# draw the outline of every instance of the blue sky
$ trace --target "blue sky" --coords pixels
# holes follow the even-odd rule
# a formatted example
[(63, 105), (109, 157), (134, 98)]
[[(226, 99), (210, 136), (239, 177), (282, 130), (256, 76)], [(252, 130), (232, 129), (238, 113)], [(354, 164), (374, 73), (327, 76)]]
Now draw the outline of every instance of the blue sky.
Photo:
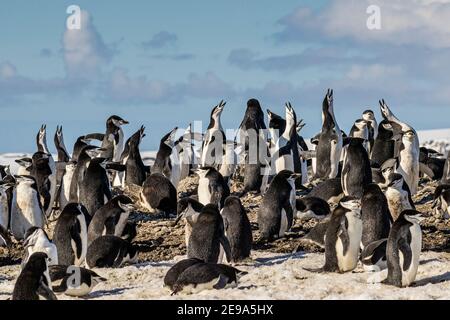
[[(228, 102), (223, 115), (223, 127), (232, 128), (239, 126), (248, 98), (258, 98), (263, 107), (282, 114), (285, 101), (291, 101), (299, 117), (307, 123), (303, 135), (312, 136), (320, 129), (320, 109), (323, 96), (329, 86), (335, 89), (335, 115), (346, 132), (368, 106), (379, 114), (377, 100), (384, 98), (398, 116), (419, 129), (449, 127), (450, 76), (448, 59), (450, 52), (450, 0), (387, 1), (346, 0), (296, 1), (251, 0), (205, 1), (63, 1), (59, 0), (27, 1), (2, 1), (0, 9), (0, 108), (2, 124), (0, 128), (0, 152), (31, 152), (35, 150), (35, 134), (42, 123), (46, 123), (49, 130), (49, 146), (53, 149), (52, 137), (57, 124), (63, 124), (66, 144), (70, 152), (74, 140), (81, 134), (103, 131), (105, 119), (112, 114), (120, 115), (131, 122), (125, 129), (128, 136), (143, 123), (147, 128), (147, 135), (142, 144), (142, 149), (155, 149), (161, 136), (175, 126), (185, 127), (193, 120), (208, 121), (210, 109), (223, 98)], [(67, 17), (66, 8), (74, 3), (83, 9), (81, 30), (67, 32), (65, 25)], [(382, 29), (369, 31), (366, 26), (366, 9), (372, 3), (381, 7)]]

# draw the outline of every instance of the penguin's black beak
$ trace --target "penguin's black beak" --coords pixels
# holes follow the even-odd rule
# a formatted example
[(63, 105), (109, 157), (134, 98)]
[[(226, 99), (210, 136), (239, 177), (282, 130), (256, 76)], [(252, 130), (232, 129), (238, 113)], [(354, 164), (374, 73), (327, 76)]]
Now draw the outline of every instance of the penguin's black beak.
[(130, 124), (129, 123), (127, 120), (122, 120), (124, 119), (120, 120), (120, 124), (122, 125), (126, 124)]

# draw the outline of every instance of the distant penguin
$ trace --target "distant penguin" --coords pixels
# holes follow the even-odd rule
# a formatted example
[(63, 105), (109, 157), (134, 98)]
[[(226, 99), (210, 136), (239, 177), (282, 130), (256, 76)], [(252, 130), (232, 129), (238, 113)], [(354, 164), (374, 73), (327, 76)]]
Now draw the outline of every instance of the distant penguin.
[(36, 252), (43, 252), (47, 254), (48, 260), (48, 265), (57, 265), (58, 263), (57, 246), (50, 241), (46, 232), (41, 228), (36, 227), (32, 227), (26, 232), (25, 237), (24, 246), (25, 252), (25, 256), (22, 261), (22, 265), (25, 265), (31, 255)]
[(129, 123), (129, 122), (116, 115), (112, 115), (107, 119), (106, 124), (106, 131), (101, 146), (104, 150), (100, 156), (115, 162), (118, 162), (123, 151), (124, 145), (124, 135), (121, 126)]
[(254, 191), (259, 192), (261, 188), (262, 180), (261, 167), (266, 164), (263, 155), (268, 155), (268, 149), (266, 144), (267, 138), (267, 134), (265, 133), (266, 127), (264, 120), (264, 115), (259, 102), (257, 99), (249, 99), (247, 102), (247, 106), (244, 117), (239, 127), (240, 141), (243, 145), (244, 159), (244, 190), (248, 192)]
[(62, 126), (57, 126), (56, 133), (55, 131), (54, 141), (58, 154), (58, 161), (63, 162), (67, 162), (70, 160), (70, 156), (65, 146), (64, 141)]
[(12, 198), (10, 195), (11, 190), (9, 190), (13, 188), (13, 185), (4, 184), (0, 184), (0, 226), (7, 230), (10, 228), (10, 222), (11, 202)]
[(322, 128), (316, 149), (316, 167), (315, 178), (323, 180), (329, 179), (337, 177), (339, 164), (343, 143), (342, 133), (337, 123), (334, 115), (333, 98), (333, 90), (328, 89), (327, 93), (323, 101), (322, 110)]
[(302, 198), (296, 199), (296, 206), (297, 212), (296, 217), (301, 220), (307, 220), (312, 218), (320, 220), (324, 219), (329, 217), (331, 213), (329, 204), (324, 200), (320, 198), (307, 196)]
[(398, 125), (401, 129), (401, 142), (399, 148), (399, 163), (396, 172), (402, 174), (411, 191), (411, 195), (416, 195), (419, 181), (419, 163), (420, 147), (417, 132), (409, 125), (396, 118), (384, 100), (379, 101), (382, 114), (388, 119), (392, 125)]
[(220, 118), (226, 103), (222, 100), (219, 104), (214, 107), (211, 112), (210, 121), (207, 129), (205, 133), (202, 148), (201, 162), (201, 166), (209, 166), (213, 167), (218, 168), (222, 162), (225, 149), (226, 137), (221, 124)]
[(361, 261), (363, 265), (363, 269), (368, 272), (375, 272), (380, 271), (387, 268), (387, 256), (386, 258), (387, 237), (379, 240), (368, 243), (364, 248), (361, 253)]
[(24, 157), (26, 158), (16, 159), (15, 161), (19, 166), (17, 173), (17, 175), (30, 175), (30, 172), (32, 164), (32, 159), (28, 157)]
[(63, 177), (62, 177), (60, 193), (59, 194), (59, 206), (61, 210), (69, 203), (70, 195), (70, 188), (72, 180), (76, 167), (76, 163), (71, 161), (66, 163)]
[(86, 264), (89, 269), (95, 268), (116, 267), (120, 267), (127, 263), (133, 263), (137, 262), (138, 252), (135, 246), (119, 237), (112, 235), (105, 235), (94, 240), (88, 247), (86, 258)]
[(94, 288), (98, 284), (107, 280), (91, 270), (82, 267), (61, 265), (55, 265), (53, 266), (49, 266), (49, 273), (52, 283), (53, 291), (56, 293), (63, 293), (68, 296), (77, 297), (82, 297), (88, 295)]
[(442, 217), (445, 219), (450, 219), (450, 185), (445, 184), (444, 186), (442, 184), (437, 187), (436, 188), (433, 197), (433, 209), (434, 213), (440, 217)]
[(180, 171), (180, 178), (179, 176), (180, 181), (184, 179), (189, 176), (192, 170), (198, 163), (196, 159), (195, 152), (193, 148), (193, 144), (194, 134), (192, 131), (192, 126), (190, 123), (183, 135), (179, 138), (177, 146), (179, 154), (180, 165), (179, 163)]
[(198, 192), (198, 196), (199, 202), (205, 205), (212, 203), (218, 205), (219, 209), (223, 208), (225, 200), (230, 194), (230, 191), (227, 183), (224, 179), (222, 175), (215, 169), (211, 167), (201, 167), (195, 172), (199, 175)]
[(47, 255), (42, 252), (37, 252), (31, 255), (31, 256), (19, 275), (14, 286), (12, 296), (12, 300), (57, 300), (55, 294), (53, 293), (47, 265)]
[(372, 173), (369, 158), (366, 150), (363, 145), (364, 140), (360, 138), (350, 138), (350, 142), (344, 156), (343, 167), (341, 177), (342, 187), (344, 195), (358, 198), (362, 198), (364, 187), (372, 182)]
[(312, 269), (309, 271), (337, 272), (341, 273), (351, 271), (355, 269), (357, 265), (359, 256), (360, 245), (362, 234), (362, 222), (360, 212), (360, 200), (352, 197), (344, 197), (336, 209), (334, 210), (328, 225), (325, 237), (325, 265), (320, 269)]
[(380, 180), (380, 185), (384, 188), (390, 183), (390, 179), (394, 176), (391, 175), (394, 174), (396, 169), (398, 165), (396, 157), (391, 159), (388, 159), (381, 165), (380, 169), (381, 177), (379, 177), (381, 181)]
[(420, 148), (419, 165), (421, 176), (424, 175), (430, 176), (429, 177), (434, 180), (441, 180), (443, 176), (446, 159), (440, 157), (438, 156), (443, 156), (433, 150), (423, 147)]
[(83, 263), (86, 256), (87, 246), (87, 229), (86, 220), (80, 204), (76, 203), (69, 203), (62, 211), (56, 223), (53, 237), (53, 241), (57, 248), (58, 258), (58, 263), (65, 265), (75, 265), (79, 266)]
[(34, 226), (42, 228), (44, 227), (45, 215), (41, 204), (36, 182), (34, 178), (30, 176), (16, 176), (17, 184), (13, 192), (13, 196), (11, 206), (11, 214), (10, 225), (12, 233), (17, 240), (20, 240), (24, 238), (26, 232), (29, 228)]
[(180, 275), (188, 268), (195, 264), (200, 263), (205, 263), (201, 260), (196, 258), (192, 258), (188, 259), (184, 259), (180, 261), (179, 261), (170, 268), (167, 272), (164, 278), (164, 285), (173, 291), (173, 287), (177, 280)]
[(50, 176), (52, 175), (52, 171), (50, 165), (49, 155), (43, 152), (38, 151), (32, 155), (32, 164), (30, 172), (30, 175), (33, 176), (36, 181), (37, 186), (39, 194), (41, 197), (41, 201), (43, 208), (46, 213), (50, 211), (52, 203), (51, 202), (52, 198), (51, 191), (52, 193), (51, 187)]
[(361, 202), (361, 208), (362, 230), (363, 230), (361, 243), (363, 248), (375, 241), (388, 237), (392, 218), (391, 218), (386, 197), (377, 184), (370, 184), (365, 187)]
[(102, 158), (95, 158), (90, 160), (87, 168), (84, 173), (84, 177), (80, 180), (78, 180), (78, 202), (84, 205), (88, 211), (90, 215), (94, 215), (94, 213), (108, 201), (110, 200), (112, 196), (110, 184), (106, 169), (106, 159)]
[(124, 195), (118, 195), (110, 200), (96, 211), (93, 215), (92, 219), (89, 224), (87, 236), (88, 247), (96, 238), (106, 234), (112, 234), (121, 237), (130, 213), (134, 208), (132, 204), (132, 200), (128, 197)]
[(404, 210), (392, 226), (387, 243), (387, 258), (388, 276), (383, 283), (400, 287), (407, 287), (413, 283), (417, 274), (422, 246), (422, 232), (419, 224), (422, 219), (420, 212), (413, 210)]
[(191, 235), (193, 227), (197, 221), (200, 214), (204, 206), (203, 204), (192, 198), (188, 197), (178, 200), (177, 208), (177, 212), (178, 216), (174, 224), (175, 226), (182, 217), (185, 221), (185, 242), (186, 248), (188, 248), (190, 235)]
[(229, 242), (225, 235), (223, 220), (216, 205), (212, 204), (206, 204), (203, 208), (196, 222), (193, 226), (191, 235), (190, 235), (187, 253), (187, 257), (200, 259), (206, 262), (215, 263), (222, 263), (221, 251), (223, 250), (226, 255), (227, 261), (232, 261), (231, 256), (231, 251)]
[(143, 182), (142, 190), (140, 194), (140, 200), (143, 206), (152, 212), (163, 212), (167, 217), (171, 214), (175, 214), (177, 207), (177, 191), (168, 178), (159, 173), (154, 173), (147, 177), (144, 183)]
[(338, 203), (339, 201), (344, 195), (341, 182), (341, 178), (332, 178), (334, 179), (329, 179), (321, 182), (314, 187), (308, 195), (310, 197), (315, 197), (320, 198), (330, 203)]
[(381, 166), (386, 160), (390, 159), (395, 157), (395, 143), (396, 145), (394, 133), (391, 125), (388, 120), (384, 120), (379, 123), (378, 129), (378, 134), (375, 139), (373, 147), (371, 151), (371, 160)]
[(390, 176), (388, 186), (385, 192), (386, 197), (388, 201), (389, 210), (393, 220), (395, 221), (404, 210), (411, 209), (415, 209), (415, 207), (411, 197), (411, 194), (408, 186), (404, 180), (403, 176), (399, 173), (395, 173)]
[(211, 289), (222, 289), (237, 286), (238, 276), (243, 273), (235, 268), (224, 264), (202, 263), (196, 263), (185, 269), (178, 277), (173, 286), (173, 290), (172, 295), (179, 293), (185, 293), (189, 294), (201, 292), (201, 291)]
[(72, 155), (72, 159), (70, 159), (76, 163), (80, 154), (84, 147), (90, 145), (90, 140), (85, 137), (87, 136), (79, 136), (74, 144)]
[(230, 244), (232, 261), (237, 262), (249, 257), (250, 255), (252, 244), (252, 234), (251, 225), (246, 212), (239, 198), (234, 196), (229, 196), (225, 201), (223, 209), (221, 211), (221, 217), (222, 215), (225, 230), (225, 234)]
[(368, 151), (370, 156), (373, 149), (374, 144), (376, 139), (378, 135), (378, 124), (373, 111), (371, 110), (365, 110), (362, 115), (362, 119), (366, 121), (368, 130), (368, 137), (369, 147)]
[(442, 177), (440, 181), (440, 184), (450, 184), (450, 152), (449, 152), (445, 161), (444, 167), (443, 169), (443, 173)]
[(284, 236), (285, 232), (289, 230), (293, 223), (293, 218), (296, 214), (295, 181), (297, 175), (290, 171), (284, 170), (277, 174), (272, 180), (267, 191), (264, 195), (261, 205), (257, 214), (257, 218), (260, 232), (260, 236), (259, 241), (271, 241)]
[(268, 109), (267, 110), (269, 126), (269, 131), (271, 140), (270, 141), (271, 145), (271, 149), (273, 149), (279, 137), (284, 133), (286, 126), (286, 120), (277, 114)]
[(174, 186), (176, 188), (180, 180), (180, 168), (179, 164), (178, 153), (174, 150), (175, 142), (175, 135), (177, 131), (178, 127), (175, 127), (161, 139), (159, 149), (157, 153), (155, 161), (151, 169), (151, 174), (158, 173), (162, 174), (169, 179)]

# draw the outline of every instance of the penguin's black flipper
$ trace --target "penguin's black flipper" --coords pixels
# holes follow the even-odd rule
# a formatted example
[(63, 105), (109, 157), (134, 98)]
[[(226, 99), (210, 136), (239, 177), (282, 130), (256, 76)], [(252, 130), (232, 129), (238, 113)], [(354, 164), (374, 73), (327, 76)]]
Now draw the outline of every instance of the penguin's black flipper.
[(216, 289), (221, 289), (225, 287), (228, 283), (229, 279), (226, 275), (222, 274), (220, 274), (217, 283), (213, 285), (213, 288)]
[(42, 297), (47, 300), (58, 300), (56, 296), (52, 290), (41, 280), (37, 291), (38, 295)]
[(77, 220), (75, 225), (73, 225), (70, 229), (70, 233), (71, 239), (75, 242), (76, 250), (76, 255), (78, 259), (81, 257), (82, 249), (82, 241), (80, 235), (81, 231), (81, 227), (79, 221)]
[(307, 268), (303, 267), (304, 270), (315, 273), (323, 273), (325, 272), (323, 267), (319, 268)]
[(288, 224), (287, 225), (287, 231), (292, 227), (293, 221), (293, 210), (290, 202), (288, 198), (286, 202), (283, 207), (283, 208), (285, 211)]
[(117, 162), (109, 162), (107, 163), (106, 164), (106, 169), (108, 169), (117, 171), (122, 172), (126, 170), (126, 166)]
[(105, 134), (99, 133), (91, 133), (86, 135), (85, 134), (85, 139), (92, 140), (96, 140), (103, 141), (105, 136)]
[[(402, 253), (403, 257), (403, 264), (402, 268), (404, 272), (405, 271), (408, 270), (411, 264), (412, 260), (412, 252), (410, 246), (409, 246), (404, 238), (400, 238), (398, 242), (398, 248), (401, 253)], [(409, 239), (411, 237), (410, 233), (409, 235)]]
[(342, 241), (343, 247), (343, 255), (346, 255), (347, 251), (349, 247), (350, 243), (349, 235), (347, 229), (348, 231), (348, 222), (346, 217), (344, 216), (341, 220), (341, 222), (338, 233), (339, 235), (340, 240)]

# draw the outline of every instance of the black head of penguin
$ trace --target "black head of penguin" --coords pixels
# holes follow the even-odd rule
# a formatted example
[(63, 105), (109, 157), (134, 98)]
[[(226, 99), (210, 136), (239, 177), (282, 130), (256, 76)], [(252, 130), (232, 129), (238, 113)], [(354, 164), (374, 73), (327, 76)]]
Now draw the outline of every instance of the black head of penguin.
[(166, 274), (164, 278), (164, 285), (168, 287), (173, 291), (173, 287), (176, 282), (178, 278), (186, 269), (195, 264), (199, 263), (203, 263), (203, 261), (199, 259), (195, 258), (192, 258), (188, 259), (184, 259), (178, 262), (169, 269)]
[(272, 112), (268, 109), (267, 108), (267, 112), (269, 120), (269, 128), (271, 129), (278, 130), (278, 136), (282, 135), (285, 130), (286, 126), (286, 120), (284, 119), (280, 116)]
[(8, 175), (10, 174), (10, 166), (8, 165), (0, 165), (0, 178), (2, 179)]
[(113, 115), (109, 117), (106, 122), (107, 129), (114, 127), (118, 128), (119, 127), (125, 124), (128, 124), (129, 122), (116, 115)]
[(246, 130), (251, 129), (259, 130), (257, 129), (265, 129), (264, 114), (261, 108), (260, 104), (258, 100), (252, 98), (247, 101), (247, 108), (245, 113), (244, 118), (239, 128)]
[(234, 196), (230, 196), (225, 200), (224, 207), (221, 211), (222, 218), (223, 218), (225, 233), (230, 245), (232, 258), (234, 262), (242, 260), (249, 257), (250, 255), (252, 244), (252, 232), (251, 225), (246, 212), (239, 198)]
[(39, 174), (44, 175), (50, 175), (52, 172), (50, 167), (49, 164), (50, 159), (48, 154), (44, 152), (39, 151), (35, 153), (34, 153), (32, 157), (32, 168), (35, 172), (39, 172)]
[(222, 99), (219, 104), (214, 107), (211, 112), (210, 118), (210, 122), (207, 128), (208, 130), (217, 126), (216, 121), (219, 121), (221, 114), (226, 104)]

